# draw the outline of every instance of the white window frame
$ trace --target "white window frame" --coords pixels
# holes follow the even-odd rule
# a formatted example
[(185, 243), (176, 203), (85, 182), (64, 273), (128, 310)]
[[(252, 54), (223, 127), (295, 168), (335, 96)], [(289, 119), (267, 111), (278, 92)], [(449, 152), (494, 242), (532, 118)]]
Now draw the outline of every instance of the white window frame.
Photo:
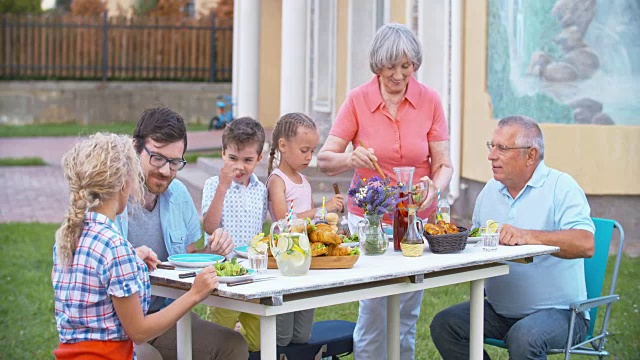
[[(336, 0), (314, 0), (312, 43), (313, 59), (312, 80), (313, 78), (312, 100), (311, 102), (313, 111), (325, 113), (332, 113), (335, 94), (335, 87), (336, 49), (337, 26), (336, 21)], [(327, 66), (326, 72), (327, 81), (322, 83), (326, 84), (326, 88), (321, 89), (319, 85), (320, 73), (320, 66)], [(324, 52), (328, 53), (329, 62), (325, 64), (318, 61), (320, 52)], [(321, 16), (319, 9), (323, 5), (328, 7), (329, 16)], [(322, 31), (328, 38), (325, 44), (320, 44), (320, 31)]]

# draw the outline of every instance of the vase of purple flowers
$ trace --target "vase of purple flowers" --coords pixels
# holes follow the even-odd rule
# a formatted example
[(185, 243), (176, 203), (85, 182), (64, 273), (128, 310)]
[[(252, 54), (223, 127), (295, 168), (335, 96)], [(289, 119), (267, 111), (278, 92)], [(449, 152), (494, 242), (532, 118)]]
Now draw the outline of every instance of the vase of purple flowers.
[(364, 220), (361, 220), (358, 225), (358, 235), (360, 239), (360, 245), (362, 252), (366, 255), (377, 255), (384, 254), (388, 247), (388, 242), (382, 230), (382, 218), (384, 214), (393, 210), (399, 201), (399, 193), (397, 187), (391, 186), (383, 181), (381, 178), (376, 176), (368, 180), (359, 178), (355, 185), (348, 190), (349, 197), (353, 200), (354, 204), (364, 210)]
[(383, 233), (381, 225), (381, 222), (383, 215), (378, 215), (364, 214), (364, 220), (361, 220), (358, 224), (358, 234), (360, 241), (359, 245), (364, 255), (383, 255), (387, 250), (388, 246), (388, 242)]

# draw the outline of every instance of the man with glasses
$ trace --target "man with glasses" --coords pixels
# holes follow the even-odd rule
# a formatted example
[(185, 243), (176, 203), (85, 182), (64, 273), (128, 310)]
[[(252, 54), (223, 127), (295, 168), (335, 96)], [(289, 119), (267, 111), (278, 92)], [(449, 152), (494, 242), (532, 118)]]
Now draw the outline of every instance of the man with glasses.
[[(187, 134), (184, 121), (180, 115), (165, 107), (155, 107), (144, 111), (136, 126), (133, 136), (134, 145), (139, 156), (145, 177), (145, 188), (144, 203), (142, 207), (129, 205), (127, 210), (117, 217), (116, 222), (123, 236), (136, 247), (146, 246), (152, 250), (160, 261), (166, 261), (169, 256), (182, 253), (204, 252), (226, 255), (232, 251), (233, 243), (227, 232), (220, 228), (207, 239), (204, 249), (196, 249), (195, 242), (201, 238), (202, 233), (199, 216), (187, 188), (175, 176), (187, 164), (183, 157), (187, 147)], [(192, 342), (194, 359), (246, 359), (248, 352), (247, 344), (242, 336), (234, 331), (201, 319), (192, 311)], [(177, 350), (175, 326), (162, 335), (142, 345), (136, 345), (136, 351), (139, 359), (159, 359), (160, 354), (164, 359), (175, 359)], [(153, 295), (148, 313), (156, 312), (168, 304), (170, 300)]]
[[(546, 359), (546, 350), (550, 348), (563, 348), (568, 338), (571, 313), (568, 308), (571, 302), (586, 299), (586, 292), (583, 259), (593, 256), (595, 227), (590, 217), (590, 208), (583, 191), (571, 176), (546, 166), (544, 162), (544, 143), (542, 133), (536, 122), (526, 116), (510, 116), (500, 120), (491, 140), (487, 144), (493, 175), (477, 198), (473, 215), (473, 227), (480, 227), (490, 219), (502, 224), (499, 244), (509, 246), (540, 244), (560, 247), (560, 252), (537, 257), (532, 264), (511, 263), (508, 275), (487, 279), (485, 284), (486, 298), (484, 304), (484, 336), (506, 341), (511, 359)], [(443, 359), (469, 359), (470, 310), (468, 301), (445, 309), (436, 315), (430, 326), (432, 339)], [(578, 315), (573, 338), (577, 343), (583, 340), (589, 325), (588, 311)]]

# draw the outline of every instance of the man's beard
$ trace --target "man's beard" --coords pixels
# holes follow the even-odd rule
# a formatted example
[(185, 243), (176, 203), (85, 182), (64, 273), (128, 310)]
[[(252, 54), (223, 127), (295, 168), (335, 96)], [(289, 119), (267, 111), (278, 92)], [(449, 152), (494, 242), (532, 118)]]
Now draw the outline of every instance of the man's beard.
[[(158, 172), (151, 172), (148, 176), (147, 181), (145, 181), (145, 185), (146, 189), (149, 193), (156, 194), (160, 194), (165, 192), (172, 181), (174, 177), (168, 176), (164, 176)], [(164, 180), (164, 183), (158, 183), (157, 180)]]

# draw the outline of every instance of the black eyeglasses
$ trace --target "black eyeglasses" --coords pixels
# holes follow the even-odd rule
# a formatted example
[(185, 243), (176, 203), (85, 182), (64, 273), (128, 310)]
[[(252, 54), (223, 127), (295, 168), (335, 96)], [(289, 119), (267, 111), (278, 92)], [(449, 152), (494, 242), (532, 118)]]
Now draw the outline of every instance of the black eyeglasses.
[(505, 145), (500, 145), (494, 144), (491, 142), (487, 142), (486, 145), (489, 151), (492, 151), (494, 147), (495, 148), (496, 148), (499, 154), (506, 154), (509, 150), (520, 149), (530, 149), (532, 146), (509, 147)]
[(152, 152), (143, 145), (143, 149), (147, 152), (150, 158), (149, 162), (153, 167), (162, 168), (168, 161), (170, 170), (175, 171), (179, 171), (183, 169), (187, 162), (183, 158), (177, 159), (170, 159), (162, 155), (158, 154)]

